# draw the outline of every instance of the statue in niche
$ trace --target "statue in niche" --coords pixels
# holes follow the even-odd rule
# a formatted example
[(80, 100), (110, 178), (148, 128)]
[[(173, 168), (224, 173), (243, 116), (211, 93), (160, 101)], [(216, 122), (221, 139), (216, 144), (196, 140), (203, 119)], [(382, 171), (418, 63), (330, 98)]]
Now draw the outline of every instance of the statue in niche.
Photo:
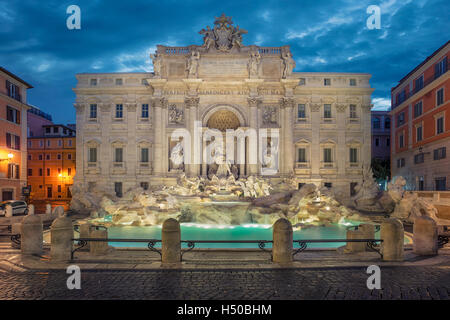
[(263, 164), (264, 168), (275, 170), (277, 170), (278, 147), (274, 142), (274, 141), (275, 140), (272, 139), (268, 140), (267, 145), (265, 148), (263, 156)]
[(225, 158), (225, 155), (221, 143), (216, 143), (215, 147), (214, 148), (214, 152), (213, 157), (214, 163), (218, 165), (217, 171), (216, 171), (215, 175), (220, 178), (225, 177), (232, 174), (230, 167)]
[(263, 124), (276, 124), (277, 122), (277, 112), (276, 107), (267, 106), (264, 110), (263, 113), (262, 118), (263, 116)]
[(215, 37), (214, 32), (208, 25), (205, 31), (205, 29), (202, 29), (199, 33), (203, 35), (204, 35), (203, 42), (204, 40), (203, 47), (205, 47), (208, 51), (212, 44), (214, 47), (215, 41)]
[(180, 141), (172, 148), (170, 156), (171, 164), (172, 164), (171, 169), (177, 170), (181, 170), (184, 169), (184, 152), (182, 144), (182, 142)]
[(196, 50), (195, 50), (191, 52), (191, 56), (188, 58), (186, 72), (187, 70), (188, 76), (188, 78), (197, 78), (198, 74), (198, 68), (200, 56), (200, 53)]
[(160, 75), (161, 77), (161, 58), (156, 54), (150, 54), (151, 60), (152, 58), (154, 72), (155, 76), (159, 77)]
[(251, 52), (250, 56), (250, 60), (248, 64), (248, 66), (249, 74), (250, 78), (257, 77), (258, 75), (258, 67), (260, 63), (261, 59), (261, 57), (258, 51), (256, 50), (255, 50)]
[(292, 72), (295, 67), (296, 66), (295, 61), (292, 57), (291, 51), (287, 49), (283, 49), (281, 56), (283, 61), (284, 66), (283, 73), (283, 79), (285, 79), (292, 74)]
[(184, 114), (183, 110), (179, 109), (178, 109), (176, 105), (171, 105), (168, 107), (169, 123), (172, 124), (178, 124), (183, 123), (184, 118)]

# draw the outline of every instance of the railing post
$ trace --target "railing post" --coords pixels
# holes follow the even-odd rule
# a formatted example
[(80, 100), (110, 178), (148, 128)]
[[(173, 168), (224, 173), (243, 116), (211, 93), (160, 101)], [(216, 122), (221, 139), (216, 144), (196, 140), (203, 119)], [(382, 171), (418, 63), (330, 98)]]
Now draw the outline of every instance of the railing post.
[(381, 229), (380, 236), (383, 241), (381, 245), (381, 252), (383, 256), (384, 261), (404, 261), (404, 230), (403, 225), (400, 220), (391, 218), (392, 219), (386, 219), (381, 225)]
[(438, 230), (436, 222), (431, 218), (426, 216), (422, 216), (415, 219), (413, 229), (413, 243), (414, 253), (418, 255), (434, 255), (438, 254)]
[[(102, 241), (96, 242), (98, 241), (94, 241), (90, 243), (90, 253), (93, 255), (103, 255), (107, 253), (109, 248), (108, 243), (107, 241)], [(107, 239), (108, 237), (108, 233), (107, 229), (102, 230), (98, 229), (96, 229), (90, 231), (90, 237), (93, 238)]]
[[(366, 243), (364, 242), (347, 242), (344, 252), (349, 253), (353, 253), (362, 252), (366, 251)], [(347, 240), (362, 239), (366, 238), (365, 237), (365, 233), (362, 231), (358, 229), (357, 230), (353, 230), (349, 229), (351, 230), (347, 230)]]
[(29, 204), (28, 207), (28, 215), (34, 215), (35, 213), (35, 206), (33, 204)]
[[(79, 237), (82, 238), (88, 238), (92, 235), (90, 235), (92, 226), (92, 224), (88, 223), (86, 223), (79, 226)], [(84, 248), (88, 249), (89, 251), (90, 247), (90, 242), (87, 242), (86, 246)]]
[[(371, 224), (361, 224), (360, 226), (359, 224), (358, 230), (359, 230), (364, 234), (363, 237), (365, 239), (375, 239), (375, 225)], [(362, 243), (364, 244), (364, 248), (366, 251), (370, 251), (369, 246), (368, 248), (367, 243)]]
[(43, 226), (42, 221), (40, 216), (36, 215), (30, 215), (32, 216), (27, 216), (22, 220), (21, 235), (21, 250), (22, 254), (27, 255), (41, 255), (43, 246)]
[(287, 219), (281, 218), (274, 223), (273, 230), (273, 252), (272, 250), (273, 258), (273, 262), (278, 263), (288, 263), (293, 261), (293, 231), (291, 223)]
[(181, 260), (181, 238), (180, 225), (178, 221), (172, 218), (171, 218), (164, 221), (162, 229), (162, 263), (179, 263)]
[(74, 235), (72, 219), (64, 216), (55, 219), (51, 226), (51, 250), (50, 255), (52, 261), (67, 261), (71, 259), (71, 255), (73, 244), (72, 239)]

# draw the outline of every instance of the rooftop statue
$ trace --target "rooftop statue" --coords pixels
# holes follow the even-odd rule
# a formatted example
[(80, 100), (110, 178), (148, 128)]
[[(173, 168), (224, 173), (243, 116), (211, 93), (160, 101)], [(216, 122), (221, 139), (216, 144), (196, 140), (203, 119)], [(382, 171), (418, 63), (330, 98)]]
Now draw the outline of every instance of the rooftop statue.
[(156, 54), (150, 54), (151, 60), (152, 58), (154, 73), (156, 77), (160, 77), (161, 75), (161, 58)]
[(283, 79), (285, 79), (289, 77), (292, 73), (292, 72), (296, 65), (295, 61), (292, 57), (291, 51), (284, 49), (282, 53), (282, 58), (284, 67), (283, 70)]
[(232, 22), (231, 17), (227, 17), (224, 13), (219, 17), (217, 17), (214, 23), (215, 25), (212, 30), (208, 25), (206, 29), (203, 29), (198, 33), (204, 35), (203, 41), (204, 39), (203, 47), (209, 50), (213, 45), (215, 49), (220, 51), (227, 52), (233, 48), (241, 49), (242, 43), (242, 34), (247, 34), (247, 31), (238, 27), (240, 26), (235, 27)]

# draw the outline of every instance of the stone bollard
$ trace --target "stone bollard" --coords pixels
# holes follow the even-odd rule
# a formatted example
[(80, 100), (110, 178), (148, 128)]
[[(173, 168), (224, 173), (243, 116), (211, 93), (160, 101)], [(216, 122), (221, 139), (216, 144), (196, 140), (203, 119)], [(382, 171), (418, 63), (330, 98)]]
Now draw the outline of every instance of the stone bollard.
[[(108, 242), (106, 241), (100, 241), (96, 242), (90, 242), (90, 253), (93, 255), (103, 255), (107, 253), (109, 248), (108, 246)], [(90, 230), (90, 238), (97, 238), (106, 239), (108, 238), (108, 234), (107, 230), (103, 230), (98, 229), (94, 230)]]
[(13, 215), (13, 210), (11, 205), (6, 205), (6, 208), (5, 217), (12, 217)]
[(71, 219), (67, 217), (59, 217), (52, 222), (51, 229), (51, 248), (50, 255), (52, 261), (69, 261), (71, 258), (71, 252), (73, 248), (73, 243), (72, 238), (74, 237), (73, 224)]
[(33, 204), (29, 204), (28, 207), (28, 215), (34, 215), (35, 213), (35, 206)]
[(404, 261), (404, 230), (403, 225), (400, 220), (394, 218), (390, 218), (385, 220), (381, 225), (380, 237), (383, 241), (381, 245), (381, 252), (383, 255), (383, 261)]
[(438, 254), (438, 230), (436, 222), (431, 218), (427, 216), (423, 216), (415, 219), (413, 229), (413, 243), (414, 253), (418, 255), (434, 255)]
[(53, 210), (53, 216), (57, 217), (56, 218), (64, 216), (64, 207), (62, 206), (56, 206)]
[(273, 248), (272, 250), (273, 262), (278, 263), (288, 263), (293, 261), (293, 231), (291, 223), (286, 219), (282, 218), (277, 220), (273, 226)]
[[(375, 239), (375, 225), (371, 224), (361, 224), (360, 226), (359, 224), (358, 230), (360, 230), (363, 234), (364, 232), (364, 239)], [(367, 243), (364, 243), (365, 250), (368, 251), (372, 251), (367, 247)]]
[(51, 205), (52, 204), (48, 203), (46, 205), (45, 215), (46, 214), (50, 215), (52, 211), (51, 209)]
[(30, 215), (32, 216), (27, 216), (22, 220), (21, 233), (21, 250), (22, 254), (27, 255), (41, 255), (43, 246), (43, 226), (41, 218), (39, 215)]
[(358, 230), (359, 230), (364, 233), (364, 238), (367, 239), (374, 239), (375, 237), (375, 225), (371, 224), (362, 224), (358, 226)]
[[(90, 236), (92, 225), (93, 224), (87, 223), (86, 223), (79, 226), (79, 233), (80, 233), (79, 237), (82, 238), (89, 238)], [(84, 248), (85, 248), (89, 250), (90, 248), (90, 242), (88, 242)]]
[[(364, 252), (366, 251), (366, 243), (364, 242), (347, 242), (345, 249), (346, 254), (347, 253), (351, 253)], [(347, 230), (347, 238), (348, 240), (359, 239), (365, 239), (365, 233), (358, 228), (358, 229), (354, 230)]]
[(170, 218), (164, 221), (162, 229), (162, 263), (179, 263), (181, 260), (181, 238), (180, 225), (178, 221), (172, 218)]
[[(21, 223), (13, 223), (11, 226), (11, 234), (21, 234)], [(20, 244), (17, 244), (11, 241), (11, 247), (16, 249), (20, 249), (21, 248)], [(20, 241), (20, 238), (19, 239)]]

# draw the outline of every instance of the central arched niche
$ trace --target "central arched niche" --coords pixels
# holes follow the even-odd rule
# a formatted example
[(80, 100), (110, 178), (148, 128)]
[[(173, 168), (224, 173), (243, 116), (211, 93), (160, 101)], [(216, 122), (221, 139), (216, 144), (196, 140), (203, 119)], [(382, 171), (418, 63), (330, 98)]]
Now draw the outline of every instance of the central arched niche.
[(220, 109), (222, 110), (215, 111), (209, 118), (207, 122), (207, 127), (211, 129), (217, 129), (221, 131), (226, 131), (226, 129), (231, 129), (235, 130), (241, 126), (239, 118), (237, 117), (235, 113), (229, 110), (225, 109)]

